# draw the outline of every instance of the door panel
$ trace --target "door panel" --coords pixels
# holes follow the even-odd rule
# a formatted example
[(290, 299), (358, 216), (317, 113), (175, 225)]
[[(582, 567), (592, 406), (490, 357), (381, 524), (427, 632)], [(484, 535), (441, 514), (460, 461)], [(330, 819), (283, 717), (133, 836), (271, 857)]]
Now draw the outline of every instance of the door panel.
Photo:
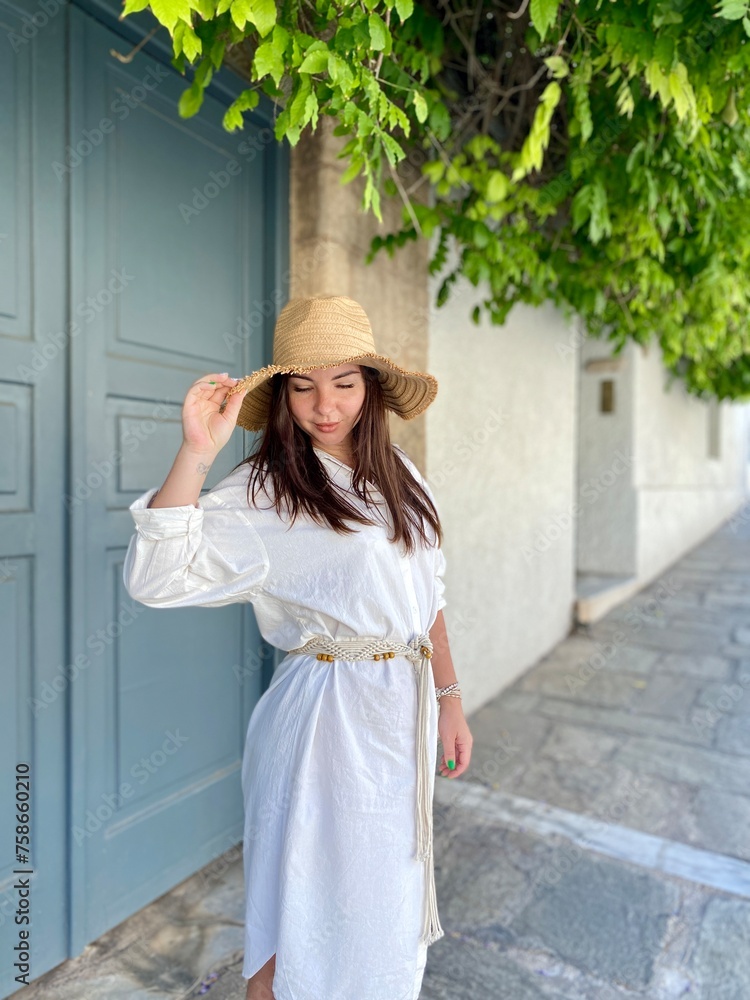
[[(67, 953), (66, 846), (66, 703), (70, 672), (66, 654), (66, 618), (61, 596), (64, 592), (66, 517), (61, 498), (65, 467), (64, 415), (66, 367), (65, 200), (59, 196), (60, 185), (48, 166), (64, 147), (64, 16), (50, 19), (44, 30), (29, 30), (29, 19), (39, 8), (32, 0), (10, 4), (0, 0), (0, 31), (5, 49), (0, 64), (0, 641), (0, 945), (0, 995), (5, 996), (23, 986), (14, 979), (23, 972), (14, 966), (21, 932), (30, 930), (31, 964), (28, 980), (63, 959)], [(29, 809), (30, 849), (26, 855), (15, 853), (17, 834), (25, 835), (17, 821), (16, 802)], [(26, 915), (19, 878), (29, 877), (31, 926), (15, 922)], [(15, 780), (17, 767), (30, 781), (29, 799)]]

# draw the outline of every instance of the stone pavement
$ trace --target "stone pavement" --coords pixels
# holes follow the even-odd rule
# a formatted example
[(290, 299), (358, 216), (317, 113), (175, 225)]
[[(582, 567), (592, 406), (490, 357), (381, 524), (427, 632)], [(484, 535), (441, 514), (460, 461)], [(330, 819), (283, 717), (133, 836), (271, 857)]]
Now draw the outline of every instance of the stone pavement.
[[(468, 719), (475, 739), (471, 771), (462, 779), (436, 779), (435, 850), (438, 900), (445, 937), (430, 947), (421, 1000), (673, 1000), (750, 1000), (750, 521), (730, 521), (648, 587), (593, 626), (579, 627), (512, 685)], [(24, 997), (48, 1000), (186, 998), (210, 994), (213, 1000), (242, 1000), (242, 862), (238, 847), (23, 991)]]

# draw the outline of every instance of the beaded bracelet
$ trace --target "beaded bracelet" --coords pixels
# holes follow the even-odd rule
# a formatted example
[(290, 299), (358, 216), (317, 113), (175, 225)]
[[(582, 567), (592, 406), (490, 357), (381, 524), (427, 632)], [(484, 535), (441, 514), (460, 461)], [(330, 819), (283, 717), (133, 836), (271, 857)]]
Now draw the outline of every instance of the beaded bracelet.
[(461, 698), (460, 688), (458, 682), (454, 682), (444, 687), (436, 687), (435, 690), (437, 700), (444, 696), (455, 697)]

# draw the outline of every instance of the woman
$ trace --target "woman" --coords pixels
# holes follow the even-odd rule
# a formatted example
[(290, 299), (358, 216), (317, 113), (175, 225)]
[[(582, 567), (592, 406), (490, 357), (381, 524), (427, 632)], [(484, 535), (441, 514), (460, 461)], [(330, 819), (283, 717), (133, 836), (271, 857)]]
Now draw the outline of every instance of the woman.
[[(248, 1000), (417, 1000), (429, 945), (444, 934), (437, 912), (432, 851), (432, 810), (438, 734), (444, 749), (438, 772), (454, 778), (467, 769), (473, 741), (464, 717), (444, 625), (442, 532), (431, 491), (406, 452), (389, 442), (387, 408), (410, 420), (432, 403), (438, 387), (433, 375), (406, 371), (376, 351), (368, 318), (357, 302), (343, 296), (315, 296), (290, 301), (279, 314), (274, 335), (273, 363), (238, 381), (225, 373), (204, 376), (190, 387), (183, 406), (183, 443), (163, 487), (146, 491), (130, 506), (136, 525), (124, 562), (124, 585), (133, 598), (157, 608), (252, 601), (261, 635), (286, 654), (254, 708), (248, 724), (242, 769), (245, 821), (243, 848), (246, 901), (244, 975)], [(206, 474), (236, 425), (263, 432), (256, 450), (210, 491), (199, 495)]]

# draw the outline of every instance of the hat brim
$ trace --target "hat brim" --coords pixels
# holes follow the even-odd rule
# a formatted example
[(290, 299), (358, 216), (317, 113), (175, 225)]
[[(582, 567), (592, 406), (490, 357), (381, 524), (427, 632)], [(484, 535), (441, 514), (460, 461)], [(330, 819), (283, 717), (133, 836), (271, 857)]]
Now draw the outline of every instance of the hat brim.
[(381, 373), (380, 382), (386, 407), (408, 421), (422, 413), (436, 397), (438, 386), (437, 380), (432, 374), (402, 369), (388, 357), (375, 354), (365, 354), (345, 358), (329, 363), (304, 367), (271, 365), (266, 366), (241, 379), (228, 391), (228, 395), (247, 389), (237, 420), (238, 425), (250, 431), (262, 430), (267, 420), (271, 401), (270, 379), (276, 374), (300, 374), (319, 369), (334, 367), (349, 363), (359, 363), (376, 369)]

